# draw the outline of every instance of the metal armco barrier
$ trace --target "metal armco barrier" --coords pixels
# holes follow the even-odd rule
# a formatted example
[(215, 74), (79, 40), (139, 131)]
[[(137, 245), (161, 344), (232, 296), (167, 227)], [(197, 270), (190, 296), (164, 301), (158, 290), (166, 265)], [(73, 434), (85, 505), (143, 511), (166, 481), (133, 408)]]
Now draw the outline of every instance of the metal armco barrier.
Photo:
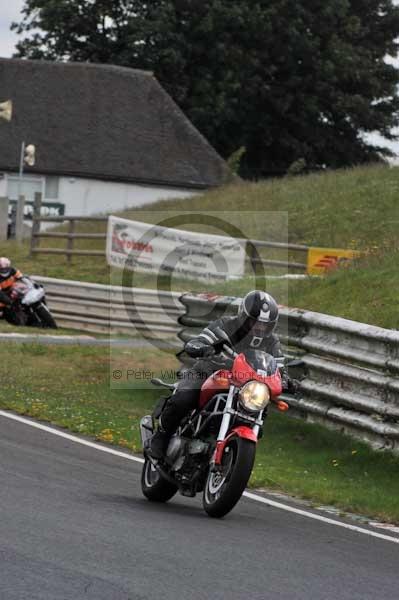
[(156, 337), (175, 337), (180, 329), (177, 323), (178, 317), (183, 313), (183, 308), (179, 301), (180, 294), (176, 293), (137, 288), (124, 288), (117, 286), (111, 286), (33, 276), (33, 279), (45, 287), (48, 304), (59, 326), (71, 329), (96, 333), (123, 334), (133, 335), (138, 334)]
[[(359, 438), (377, 448), (386, 449), (399, 453), (399, 332), (312, 312), (281, 307), (278, 333), (285, 346), (302, 358), (305, 364), (305, 377), (301, 382), (300, 394), (295, 398), (291, 396), (286, 398), (296, 413), (310, 421), (327, 425)], [(184, 294), (180, 300), (186, 308), (186, 313), (178, 319), (183, 328), (179, 334), (181, 340), (186, 341), (195, 335), (212, 320), (222, 316), (236, 314), (241, 299), (230, 297), (220, 297), (203, 294)]]
[[(298, 397), (287, 397), (294, 413), (312, 422), (320, 423), (357, 437), (377, 448), (386, 449), (399, 453), (399, 332), (312, 312), (281, 307), (278, 333), (289, 354), (301, 355), (305, 365), (305, 374)], [(49, 306), (60, 326), (86, 332), (162, 337), (175, 341), (177, 336), (184, 342), (192, 338), (211, 321), (225, 315), (236, 315), (240, 298), (219, 296), (208, 294), (182, 294), (143, 289), (103, 285), (33, 276), (34, 279), (45, 286)], [(182, 352), (179, 357), (184, 363), (188, 360)]]

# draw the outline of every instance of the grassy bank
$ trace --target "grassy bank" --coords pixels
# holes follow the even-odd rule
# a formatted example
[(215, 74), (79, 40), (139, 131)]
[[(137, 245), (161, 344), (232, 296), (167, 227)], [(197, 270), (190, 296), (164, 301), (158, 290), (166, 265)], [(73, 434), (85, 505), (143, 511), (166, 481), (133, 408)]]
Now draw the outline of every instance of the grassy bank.
[[(0, 351), (0, 372), (2, 384), (0, 391), (0, 407), (48, 421), (84, 435), (139, 451), (140, 447), (138, 423), (141, 416), (149, 411), (159, 393), (142, 385), (156, 365), (155, 375), (176, 368), (174, 356), (154, 349), (131, 350), (125, 349), (114, 350), (111, 363), (107, 348), (43, 346), (32, 344), (16, 345), (2, 344)], [(259, 443), (255, 469), (250, 486), (260, 486), (293, 494), (312, 500), (316, 503), (333, 504), (342, 509), (399, 523), (399, 481), (398, 476), (399, 460), (388, 453), (377, 453), (360, 443), (320, 427), (290, 419), (283, 415), (271, 414), (265, 429), (265, 436)], [(110, 375), (115, 365), (125, 374), (127, 369), (135, 373), (135, 389), (110, 389)]]
[[(288, 213), (288, 240), (293, 243), (301, 243), (324, 247), (367, 249), (371, 248), (380, 249), (393, 242), (398, 246), (397, 234), (399, 222), (399, 168), (376, 166), (360, 167), (292, 178), (273, 179), (257, 183), (243, 183), (222, 188), (191, 198), (188, 202), (182, 199), (159, 202), (149, 207), (148, 211), (177, 211), (194, 210), (223, 211), (228, 219), (229, 213), (249, 211), (262, 215), (263, 211)], [(248, 218), (248, 231), (253, 239), (275, 239), (276, 233), (269, 227), (267, 217), (257, 219)], [(135, 218), (136, 211), (125, 211), (126, 218)]]
[[(267, 283), (268, 291), (276, 296), (283, 303), (391, 328), (399, 328), (399, 319), (396, 300), (399, 290), (399, 272), (396, 266), (399, 258), (398, 228), (399, 224), (399, 168), (372, 166), (293, 178), (287, 178), (257, 183), (243, 183), (216, 190), (185, 200), (170, 200), (156, 203), (144, 211), (132, 210), (122, 212), (123, 217), (154, 222), (158, 220), (157, 212), (162, 211), (163, 216), (189, 210), (201, 212), (217, 210), (222, 217), (242, 225), (251, 238), (280, 240), (284, 233), (280, 228), (275, 229), (270, 214), (283, 211), (288, 215), (287, 239), (291, 242), (327, 247), (341, 247), (368, 251), (369, 255), (351, 268), (337, 272), (319, 280), (291, 281), (287, 284), (272, 280)], [(74, 258), (72, 266), (67, 264), (64, 257), (39, 255), (33, 259), (28, 258), (28, 247), (9, 242), (0, 244), (0, 254), (10, 255), (24, 272), (46, 276), (110, 284), (110, 271), (103, 258), (88, 257)], [(172, 288), (179, 291), (204, 290), (238, 295), (257, 285), (252, 278), (212, 286), (193, 281), (173, 279)], [(133, 286), (169, 289), (169, 280), (137, 272), (131, 282)], [(104, 231), (106, 226), (98, 224), (81, 225), (80, 230)], [(104, 247), (101, 241), (79, 242), (79, 247), (98, 248)], [(45, 245), (65, 246), (65, 242), (58, 240)], [(198, 229), (199, 225), (193, 225), (191, 229)]]

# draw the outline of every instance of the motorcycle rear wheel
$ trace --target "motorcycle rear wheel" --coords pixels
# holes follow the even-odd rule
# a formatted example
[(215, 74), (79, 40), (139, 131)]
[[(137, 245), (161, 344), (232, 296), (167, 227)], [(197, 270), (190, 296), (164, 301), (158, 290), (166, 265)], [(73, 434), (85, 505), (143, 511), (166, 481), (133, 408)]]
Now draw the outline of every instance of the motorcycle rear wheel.
[(149, 500), (155, 502), (166, 502), (174, 496), (178, 490), (178, 487), (165, 479), (161, 475), (148, 459), (145, 459), (145, 462), (143, 466), (141, 478), (141, 484), (143, 495)]
[(19, 310), (14, 310), (7, 307), (4, 311), (4, 318), (9, 324), (19, 326), (24, 326), (28, 325), (28, 319), (26, 314), (23, 310), (17, 309)]
[(233, 509), (241, 497), (246, 487), (252, 471), (256, 452), (256, 443), (236, 436), (230, 439), (225, 447), (222, 459), (222, 470), (214, 472), (210, 471), (206, 483), (203, 494), (203, 506), (208, 515), (215, 518), (220, 518), (224, 516)]

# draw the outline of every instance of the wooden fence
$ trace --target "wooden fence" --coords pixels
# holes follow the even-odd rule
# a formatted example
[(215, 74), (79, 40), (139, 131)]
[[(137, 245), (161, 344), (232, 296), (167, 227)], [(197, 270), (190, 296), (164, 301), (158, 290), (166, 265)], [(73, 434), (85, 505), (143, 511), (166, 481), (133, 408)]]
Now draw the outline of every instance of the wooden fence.
[[(40, 213), (41, 209), (41, 194), (36, 192), (34, 205), (32, 231), (30, 249), (30, 254), (50, 254), (65, 255), (69, 264), (73, 256), (81, 255), (105, 257), (105, 250), (76, 249), (74, 244), (75, 240), (83, 239), (88, 240), (104, 240), (104, 245), (106, 240), (106, 233), (76, 232), (76, 224), (79, 222), (100, 222), (107, 223), (109, 217), (101, 216), (64, 216), (42, 217)], [(66, 248), (39, 247), (40, 239), (66, 239)], [(40, 231), (41, 223), (51, 222), (58, 224), (68, 223), (68, 231)]]
[[(41, 193), (36, 193), (33, 214), (33, 221), (30, 254), (50, 254), (65, 255), (69, 264), (73, 256), (83, 255), (90, 256), (105, 257), (106, 253), (105, 249), (106, 233), (76, 232), (76, 224), (80, 222), (108, 222), (108, 216), (64, 216), (42, 217), (40, 213), (41, 209)], [(246, 264), (255, 272), (259, 272), (259, 267), (270, 267), (278, 269), (288, 269), (295, 272), (307, 273), (307, 256), (309, 247), (305, 245), (258, 240), (238, 239), (246, 245)], [(75, 240), (104, 240), (104, 250), (90, 250), (75, 247)], [(40, 247), (40, 239), (66, 239), (66, 248)], [(41, 223), (48, 223), (49, 221), (58, 224), (68, 223), (68, 231), (40, 231)], [(284, 252), (284, 258), (280, 260), (260, 255), (264, 249)], [(287, 257), (288, 253), (300, 255), (294, 260)]]

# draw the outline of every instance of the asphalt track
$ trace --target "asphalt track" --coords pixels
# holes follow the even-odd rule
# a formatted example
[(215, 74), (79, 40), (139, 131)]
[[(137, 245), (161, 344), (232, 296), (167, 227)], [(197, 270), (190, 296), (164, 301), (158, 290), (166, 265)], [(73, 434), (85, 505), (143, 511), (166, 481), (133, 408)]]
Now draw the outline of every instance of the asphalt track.
[(275, 600), (397, 600), (399, 596), (399, 544), (302, 516), (244, 498), (230, 515), (221, 521), (209, 519), (202, 510), (200, 500), (183, 499), (180, 495), (166, 505), (151, 504), (140, 495), (140, 464), (8, 419), (0, 415), (0, 600), (7, 600), (104, 600), (192, 599), (197, 600)]

